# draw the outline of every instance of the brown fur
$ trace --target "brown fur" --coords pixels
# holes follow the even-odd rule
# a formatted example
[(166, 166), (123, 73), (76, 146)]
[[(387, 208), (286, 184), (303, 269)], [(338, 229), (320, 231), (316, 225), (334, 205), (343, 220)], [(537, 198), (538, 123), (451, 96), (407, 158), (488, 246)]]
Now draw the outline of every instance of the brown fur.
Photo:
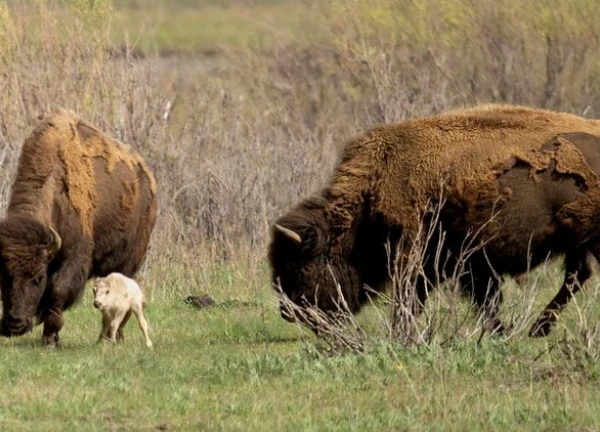
[[(600, 253), (600, 208), (600, 122), (567, 114), (514, 106), (485, 106), (374, 128), (363, 136), (349, 143), (328, 187), (320, 195), (302, 203), (276, 223), (301, 235), (301, 245), (274, 228), (270, 256), (274, 280), (279, 279), (285, 293), (296, 303), (318, 303), (322, 309), (334, 309), (335, 294), (331, 273), (338, 279), (353, 311), (358, 311), (367, 298), (363, 283), (381, 291), (389, 273), (384, 245), (389, 239), (395, 247), (403, 235), (406, 248), (416, 239), (420, 220), (428, 221), (428, 204), (435, 204), (439, 198), (442, 184), (446, 202), (441, 215), (441, 227), (447, 234), (447, 241), (441, 246), (456, 258), (466, 235), (482, 228), (481, 239), (489, 242), (483, 252), (474, 255), (469, 264), (470, 273), (463, 278), (462, 285), (477, 305), (488, 313), (496, 329), (502, 328), (496, 316), (497, 304), (491, 301), (499, 296), (498, 274), (514, 275), (526, 271), (528, 253), (533, 251), (532, 265), (537, 265), (550, 254), (566, 253), (567, 270), (563, 287), (538, 322), (532, 334), (546, 335), (557, 311), (568, 301), (574, 271), (581, 283), (589, 276), (586, 255)], [(430, 261), (426, 266), (427, 277), (419, 281), (418, 296), (421, 303), (425, 301), (437, 270)], [(498, 211), (495, 221), (485, 224)]]
[[(28, 138), (24, 142), (6, 216), (0, 223), (0, 247), (2, 279), (3, 315), (0, 330), (3, 335), (21, 334), (31, 329), (33, 316), (44, 322), (44, 339), (51, 344), (58, 342), (58, 333), (63, 324), (62, 311), (70, 307), (82, 292), (86, 281), (92, 276), (104, 276), (112, 272), (119, 272), (132, 277), (142, 263), (155, 220), (157, 209), (155, 180), (141, 157), (125, 145), (109, 137), (71, 112), (58, 108), (42, 119)], [(37, 251), (48, 249), (48, 239), (54, 239), (49, 227), (54, 228), (63, 241), (61, 249), (40, 259)], [(27, 238), (16, 239), (24, 221), (32, 228)], [(43, 274), (43, 280), (36, 284), (32, 283), (33, 274)], [(21, 242), (25, 250), (17, 254), (17, 246)], [(17, 261), (19, 268), (10, 266)]]

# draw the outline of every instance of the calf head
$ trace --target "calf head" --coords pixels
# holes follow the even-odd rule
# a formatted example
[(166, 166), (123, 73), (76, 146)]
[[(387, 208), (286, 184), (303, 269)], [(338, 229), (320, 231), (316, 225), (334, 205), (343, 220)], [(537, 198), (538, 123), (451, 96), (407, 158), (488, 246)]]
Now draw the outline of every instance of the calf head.
[(3, 307), (3, 314), (0, 324), (0, 334), (4, 336), (22, 335), (33, 328), (33, 320), (37, 312), (48, 281), (48, 265), (53, 256), (61, 248), (61, 238), (54, 229), (33, 219), (13, 216), (0, 221), (0, 284)]
[[(273, 228), (269, 257), (272, 269), (272, 277), (276, 290), (280, 287), (283, 295), (300, 307), (316, 307), (325, 313), (340, 311), (340, 290), (351, 312), (357, 312), (362, 304), (359, 300), (362, 282), (357, 271), (348, 258), (346, 251), (333, 248), (330, 242), (330, 230), (322, 215), (318, 210), (304, 208), (295, 211), (277, 221)], [(280, 308), (282, 317), (290, 322), (300, 318), (281, 301)]]
[(102, 311), (109, 307), (114, 303), (114, 299), (116, 292), (115, 287), (108, 281), (104, 278), (97, 278), (94, 282), (93, 286), (94, 302), (94, 307)]

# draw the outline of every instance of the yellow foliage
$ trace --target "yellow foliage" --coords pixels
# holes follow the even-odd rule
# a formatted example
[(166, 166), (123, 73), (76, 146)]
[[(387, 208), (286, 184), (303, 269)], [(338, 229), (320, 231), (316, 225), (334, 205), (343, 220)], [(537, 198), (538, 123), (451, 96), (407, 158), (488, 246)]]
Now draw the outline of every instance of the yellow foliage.
[(116, 12), (112, 0), (71, 0), (70, 8), (74, 13), (76, 17), (86, 22), (96, 23), (100, 23), (112, 18), (113, 18)]
[[(499, 26), (503, 27), (507, 37), (529, 36), (536, 37), (595, 37), (599, 34), (600, 27), (597, 18), (600, 14), (600, 2), (593, 0), (533, 0), (526, 2), (519, 0), (334, 0), (330, 3), (329, 14), (335, 21), (344, 23), (336, 27), (345, 30), (344, 45), (349, 46), (360, 47), (363, 52), (372, 41), (399, 46), (442, 47), (447, 48), (460, 47), (474, 39), (482, 37), (481, 30), (486, 27)], [(349, 42), (348, 38), (354, 39), (354, 43)]]
[(12, 17), (8, 6), (4, 3), (0, 3), (0, 44), (2, 47), (2, 49), (5, 53), (11, 51), (15, 44), (14, 39), (15, 27), (14, 22)]

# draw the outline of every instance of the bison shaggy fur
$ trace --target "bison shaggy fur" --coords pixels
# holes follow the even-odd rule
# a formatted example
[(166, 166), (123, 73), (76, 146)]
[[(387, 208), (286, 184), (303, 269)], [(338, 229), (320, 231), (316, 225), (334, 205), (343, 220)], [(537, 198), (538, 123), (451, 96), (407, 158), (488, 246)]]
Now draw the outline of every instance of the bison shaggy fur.
[(155, 221), (157, 209), (155, 180), (142, 158), (130, 148), (106, 135), (93, 126), (67, 110), (57, 108), (43, 118), (23, 144), (6, 214), (0, 222), (0, 269), (3, 315), (0, 324), (0, 333), (5, 336), (21, 335), (31, 330), (35, 319), (44, 324), (43, 339), (47, 344), (54, 345), (59, 341), (59, 332), (63, 325), (63, 311), (67, 309), (80, 297), (89, 278), (117, 272), (133, 277), (142, 263)]
[[(563, 254), (565, 263), (564, 282), (557, 295), (547, 306), (531, 329), (531, 336), (546, 336), (560, 311), (591, 274), (589, 257), (600, 258), (600, 122), (568, 114), (515, 106), (492, 105), (449, 112), (435, 117), (422, 118), (376, 127), (348, 144), (328, 186), (319, 193), (298, 204), (274, 223), (270, 253), (273, 280), (289, 299), (301, 307), (315, 306), (328, 313), (339, 309), (338, 282), (350, 311), (358, 312), (368, 299), (371, 291), (383, 291), (391, 273), (388, 263), (405, 258), (411, 246), (431, 229), (437, 230), (425, 250), (423, 274), (417, 279), (415, 313), (420, 311), (429, 293), (444, 274), (452, 274), (467, 237), (475, 238), (477, 247), (465, 264), (466, 271), (460, 278), (461, 286), (477, 308), (485, 314), (493, 331), (502, 332), (502, 325), (497, 315), (501, 277), (521, 275), (551, 257)], [(297, 318), (281, 301), (282, 316), (290, 321)], [(435, 250), (449, 259), (436, 261)], [(437, 217), (433, 217), (433, 208), (437, 208)], [(385, 245), (390, 245), (391, 257)]]

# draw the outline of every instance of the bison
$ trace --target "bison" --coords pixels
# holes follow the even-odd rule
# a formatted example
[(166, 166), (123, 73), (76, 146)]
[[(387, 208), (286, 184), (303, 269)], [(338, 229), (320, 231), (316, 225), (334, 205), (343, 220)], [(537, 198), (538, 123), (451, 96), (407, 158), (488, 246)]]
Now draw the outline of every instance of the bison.
[[(600, 258), (600, 122), (568, 114), (517, 106), (493, 105), (453, 111), (436, 116), (376, 127), (348, 144), (328, 186), (318, 194), (305, 200), (277, 220), (273, 227), (269, 255), (273, 280), (287, 297), (280, 305), (282, 317), (291, 321), (299, 317), (285, 304), (290, 300), (301, 308), (316, 306), (326, 313), (334, 313), (340, 306), (337, 282), (351, 312), (357, 313), (368, 299), (370, 293), (383, 291), (391, 272), (388, 263), (405, 258), (411, 246), (427, 232), (435, 232), (426, 250), (422, 274), (417, 280), (415, 313), (419, 312), (444, 270), (449, 274), (455, 268), (466, 238), (476, 238), (476, 247), (466, 262), (460, 285), (479, 311), (483, 312), (494, 333), (504, 329), (498, 315), (501, 276), (517, 276), (553, 257), (564, 255), (565, 273), (562, 287), (531, 328), (530, 335), (536, 337), (547, 335), (561, 310), (591, 274), (589, 257)], [(450, 258), (436, 261), (435, 250)], [(398, 251), (390, 257), (388, 250)]]
[(141, 157), (127, 146), (105, 135), (95, 127), (67, 110), (56, 108), (42, 119), (23, 144), (6, 214), (0, 222), (0, 283), (3, 313), (0, 323), (0, 334), (7, 336), (21, 335), (31, 330), (34, 324), (43, 322), (43, 342), (54, 347), (59, 341), (59, 332), (64, 325), (63, 314), (83, 293), (86, 281), (93, 276), (105, 276), (112, 272), (119, 272), (132, 277), (139, 268), (144, 258), (157, 213), (156, 188), (154, 177)]
[(102, 278), (96, 278), (93, 285), (94, 301), (93, 306), (102, 312), (102, 329), (99, 336), (98, 342), (108, 340), (114, 343), (118, 340), (124, 340), (123, 330), (132, 314), (135, 316), (145, 339), (146, 346), (152, 350), (153, 345), (148, 334), (148, 326), (143, 313), (146, 302), (138, 283), (134, 280), (116, 272)]

